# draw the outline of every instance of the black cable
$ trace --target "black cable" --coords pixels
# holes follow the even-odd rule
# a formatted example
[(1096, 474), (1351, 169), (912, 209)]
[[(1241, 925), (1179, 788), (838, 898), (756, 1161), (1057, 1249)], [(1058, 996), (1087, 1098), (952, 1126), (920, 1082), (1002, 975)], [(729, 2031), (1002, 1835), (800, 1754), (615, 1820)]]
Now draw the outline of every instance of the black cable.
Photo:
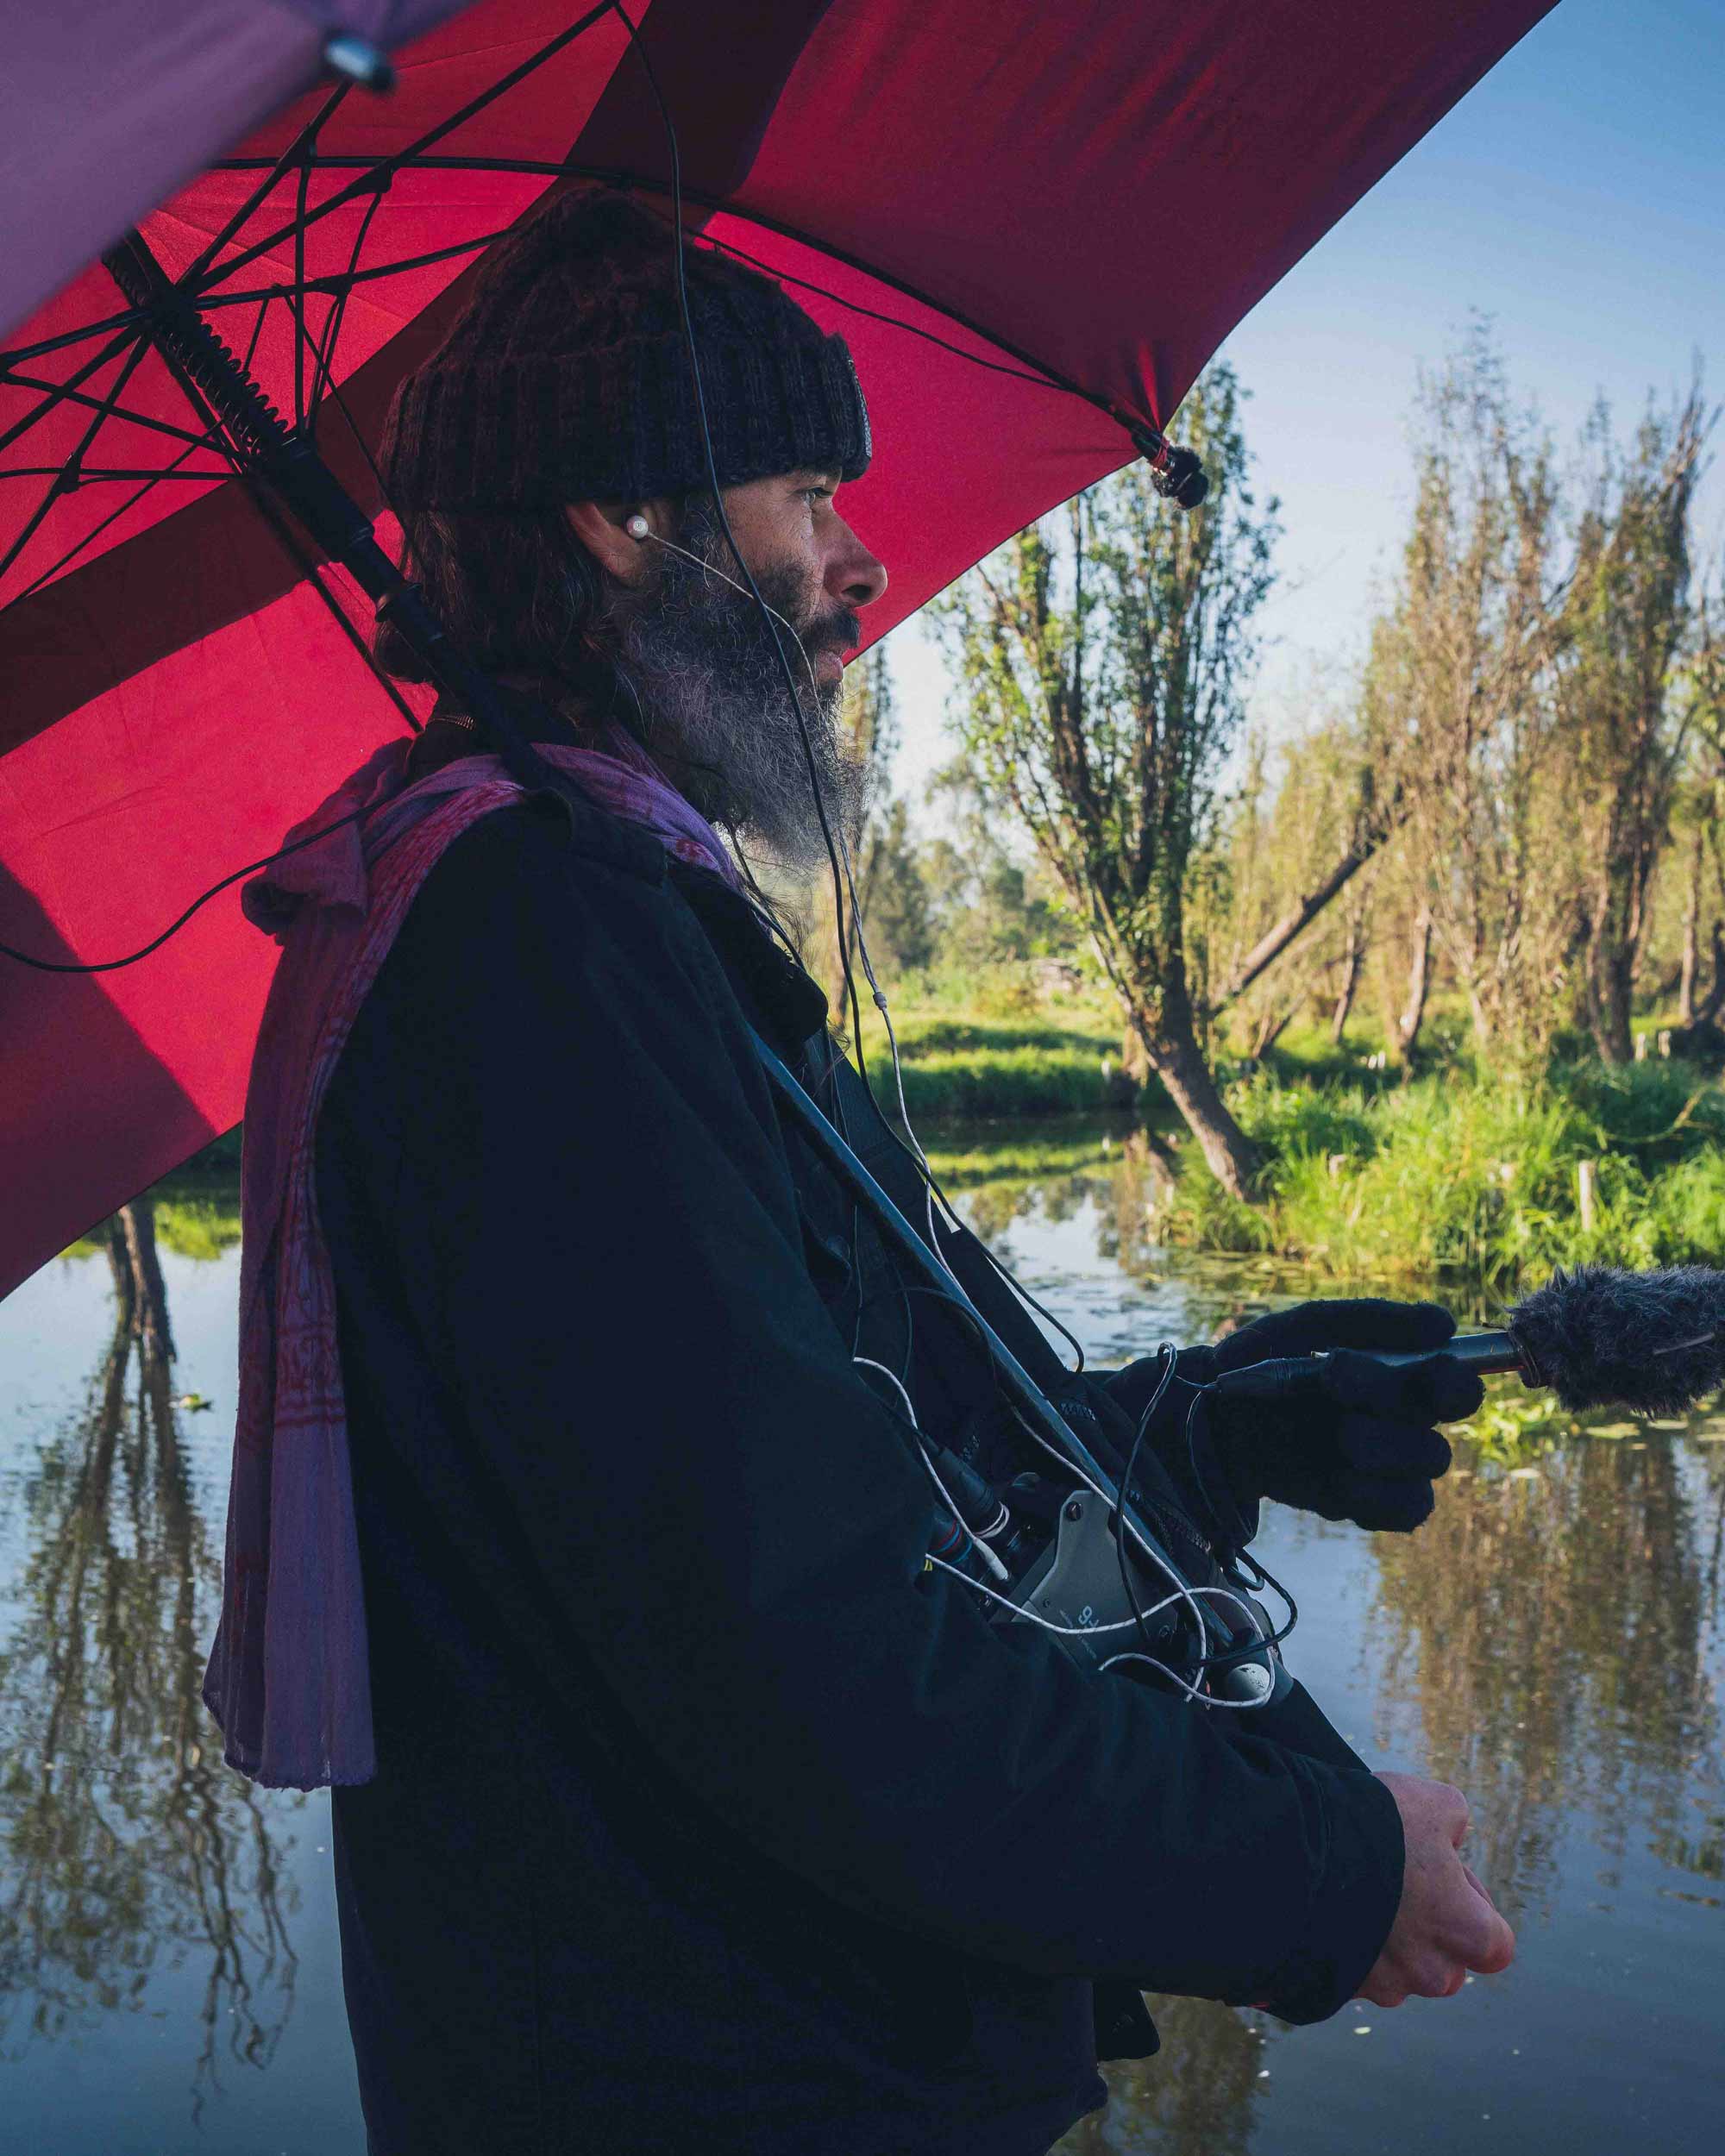
[(1243, 1563), (1249, 1564), (1256, 1577), (1256, 1591), (1267, 1587), (1283, 1601), (1289, 1614), (1285, 1626), (1272, 1634), (1270, 1644), (1279, 1644), (1291, 1633), (1298, 1622), (1298, 1608), (1289, 1590), (1254, 1557), (1241, 1551), (1233, 1560), (1236, 1569)]
[(203, 906), (234, 883), (275, 862), (291, 856), (374, 812), (387, 802), (373, 802), (302, 838), (236, 870), (198, 896), (171, 925), (140, 950), (122, 957), (105, 962), (70, 963), (41, 959), (0, 943), (0, 953), (35, 970), (57, 974), (99, 974), (129, 966), (152, 954), (188, 922)]
[[(1016, 1277), (983, 1238), (971, 1231), (972, 1238), (989, 1264), (1024, 1304), (1044, 1319), (1072, 1348), (1076, 1361), (1069, 1376), (1082, 1376), (1087, 1365), (1082, 1344), (1063, 1322), (1049, 1311)], [(926, 1187), (932, 1193), (950, 1219), (958, 1219), (957, 1210), (925, 1158), (914, 1149), (901, 1146)], [(870, 1090), (869, 1096), (881, 1125), (895, 1144), (900, 1144), (898, 1136)]]
[(812, 792), (814, 804), (831, 873), (837, 943), (850, 1006), (859, 1069), (867, 1084), (861, 1037), (861, 1013), (845, 933), (842, 870), (821, 789), (819, 769), (798, 686), (776, 623), (733, 536), (723, 500), (712, 442), (687, 286), (680, 149), (675, 131), (649, 56), (636, 27), (619, 0), (609, 0), (612, 8), (624, 26), (644, 72), (665, 129), (671, 166), (674, 254), (677, 296), (698, 419), (701, 429), (710, 491), (723, 536), (755, 601), (780, 661), (795, 716)]
[[(1138, 1421), (1115, 1492), (1111, 1516), (1120, 1578), (1145, 1653), (1157, 1659), (1156, 1643), (1149, 1632), (1147, 1615), (1139, 1596), (1126, 1550), (1126, 1530), (1122, 1509), (1128, 1500), (1136, 1464), (1150, 1425), (1176, 1374), (1178, 1351), (1171, 1343), (1164, 1343), (1157, 1351), (1166, 1356), (1166, 1365)], [(1204, 1645), (1201, 1629), (1200, 1649)]]
[[(1121, 1521), (1122, 1507), (1130, 1497), (1132, 1480), (1141, 1447), (1156, 1409), (1176, 1373), (1178, 1350), (1165, 1342), (1162, 1350), (1170, 1359), (1138, 1426), (1110, 1507), (1123, 1585), (1142, 1639), (1154, 1659), (1162, 1660), (1147, 1630), (1147, 1615), (1134, 1586), (1127, 1564)], [(1211, 1667), (1224, 1668), (1261, 1651), (1265, 1645), (1279, 1645), (1293, 1630), (1298, 1614), (1291, 1595), (1253, 1560), (1249, 1560), (1260, 1579), (1273, 1588), (1289, 1607), (1289, 1620), (1266, 1640), (1260, 1637), (1243, 1645), (1195, 1656), (1186, 1666), (1195, 1677)], [(906, 1295), (930, 1294), (972, 1328), (996, 1388), (996, 1400), (1005, 1397), (998, 1388), (998, 1376), (985, 1329), (973, 1313), (931, 1284), (909, 1282)], [(1189, 1580), (1182, 1583), (1190, 1590), (1196, 1583)], [(1200, 1620), (1200, 1648), (1204, 1644)]]
[[(1298, 1608), (1291, 1594), (1253, 1557), (1242, 1550), (1233, 1553), (1228, 1564), (1237, 1573), (1242, 1562), (1250, 1565), (1260, 1586), (1268, 1585), (1283, 1601), (1289, 1612), (1286, 1622), (1265, 1640), (1260, 1638), (1240, 1646), (1200, 1657), (1200, 1667), (1225, 1668), (1257, 1655), (1265, 1646), (1277, 1646), (1289, 1636), (1298, 1622)], [(1185, 1423), (1188, 1461), (1195, 1489), (1214, 1520), (1220, 1523), (1223, 1516), (1211, 1493), (1199, 1462), (1196, 1440), (1198, 1419), (1211, 1390), (1210, 1386), (1195, 1386)]]

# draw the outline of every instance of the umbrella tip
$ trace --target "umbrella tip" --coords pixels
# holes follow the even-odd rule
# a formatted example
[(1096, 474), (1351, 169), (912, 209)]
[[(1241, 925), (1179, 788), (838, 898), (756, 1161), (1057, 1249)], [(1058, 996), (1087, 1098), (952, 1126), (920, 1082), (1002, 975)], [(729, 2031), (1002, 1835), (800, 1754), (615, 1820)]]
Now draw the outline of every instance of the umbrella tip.
[(1169, 442), (1157, 430), (1144, 426), (1133, 426), (1130, 430), (1134, 444), (1150, 465), (1151, 483), (1157, 492), (1189, 511), (1201, 505), (1208, 494), (1209, 479), (1197, 455), (1192, 450)]
[(374, 44), (354, 33), (340, 29), (327, 38), (323, 49), (323, 66), (329, 71), (381, 95), (393, 89), (396, 79), (394, 68), (386, 55)]

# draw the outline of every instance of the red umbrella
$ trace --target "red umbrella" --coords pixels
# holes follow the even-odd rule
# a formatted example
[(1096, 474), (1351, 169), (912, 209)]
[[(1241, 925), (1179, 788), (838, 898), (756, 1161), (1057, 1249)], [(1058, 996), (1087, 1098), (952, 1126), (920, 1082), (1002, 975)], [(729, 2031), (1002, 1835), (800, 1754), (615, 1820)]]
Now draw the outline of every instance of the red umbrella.
[[(1033, 517), (1132, 458), (1251, 305), (1543, 14), (1550, 0), (757, 0), (724, 16), (712, 0), (651, 0), (640, 31), (679, 137), (688, 229), (767, 267), (850, 345), (871, 408), (876, 455), (844, 506), (893, 576), (867, 627), (877, 637)], [(368, 604), (231, 463), (110, 269), (97, 260), (5, 335), (0, 392), (0, 943), (40, 959), (89, 965), (137, 949), (223, 876), (259, 856), (407, 717), (402, 694), (367, 670)], [(404, 48), (389, 94), (317, 87), (264, 122), (137, 225), (141, 244), (371, 515), (382, 508), (367, 455), (398, 379), (435, 345), (464, 298), (474, 257), (551, 186), (591, 173), (628, 179), (663, 201), (668, 166), (663, 122), (618, 9), (542, 0), (482, 0)], [(0, 1294), (87, 1225), (235, 1123), (273, 954), (226, 891), (140, 964), (100, 974), (37, 973), (1, 956)], [(60, 205), (16, 175), (13, 219), (52, 233)], [(237, 82), (207, 140), (219, 143), (248, 123), (256, 83)], [(68, 266), (119, 200), (79, 210)]]

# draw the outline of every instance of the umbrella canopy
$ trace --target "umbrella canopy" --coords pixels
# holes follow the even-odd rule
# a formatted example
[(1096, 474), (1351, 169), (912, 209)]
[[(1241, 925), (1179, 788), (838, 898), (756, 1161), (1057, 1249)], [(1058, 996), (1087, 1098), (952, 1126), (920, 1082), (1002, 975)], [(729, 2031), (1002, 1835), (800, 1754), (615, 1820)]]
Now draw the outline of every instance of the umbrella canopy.
[[(890, 570), (891, 589), (865, 619), (873, 639), (1036, 517), (1133, 456), (1132, 427), (1164, 424), (1205, 361), (1249, 308), (1546, 11), (1549, 0), (1264, 0), (1247, 11), (1234, 0), (650, 0), (637, 17), (680, 141), (687, 220), (696, 243), (728, 246), (783, 279), (823, 326), (844, 330), (870, 403), (876, 454), (844, 510)], [(93, 262), (5, 335), (0, 385), (0, 941), (48, 961), (100, 962), (135, 950), (223, 875), (258, 856), (393, 730), (413, 703), (367, 669), (369, 608), (212, 445), (207, 416), (158, 354), (106, 267)], [(155, 258), (368, 511), (383, 511), (369, 456), (395, 385), (437, 342), (463, 303), (476, 255), (550, 188), (588, 174), (628, 179), (662, 203), (669, 166), (662, 116), (615, 6), (482, 0), (399, 50), (392, 93), (310, 91), (257, 127), (138, 224)], [(0, 1294), (85, 1227), (235, 1122), (274, 954), (226, 892), (141, 964), (94, 975), (40, 974), (0, 958)], [(211, 141), (249, 123), (258, 85), (206, 82)], [(13, 173), (12, 219), (52, 234), (61, 204)], [(66, 271), (119, 199), (72, 216)], [(139, 97), (168, 96), (158, 67)]]

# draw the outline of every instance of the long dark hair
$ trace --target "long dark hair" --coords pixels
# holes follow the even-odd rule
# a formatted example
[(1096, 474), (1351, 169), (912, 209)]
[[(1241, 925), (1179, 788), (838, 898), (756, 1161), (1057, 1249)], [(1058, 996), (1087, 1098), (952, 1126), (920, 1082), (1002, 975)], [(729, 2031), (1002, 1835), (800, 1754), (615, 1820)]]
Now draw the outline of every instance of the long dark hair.
[[(604, 630), (610, 579), (570, 528), (560, 507), (499, 512), (419, 511), (405, 513), (403, 571), (413, 578), (457, 651), (487, 673), (527, 674), (581, 693), (611, 675)], [(405, 637), (385, 617), (373, 632), (373, 654), (381, 671), (410, 682), (428, 680), (427, 667)]]

